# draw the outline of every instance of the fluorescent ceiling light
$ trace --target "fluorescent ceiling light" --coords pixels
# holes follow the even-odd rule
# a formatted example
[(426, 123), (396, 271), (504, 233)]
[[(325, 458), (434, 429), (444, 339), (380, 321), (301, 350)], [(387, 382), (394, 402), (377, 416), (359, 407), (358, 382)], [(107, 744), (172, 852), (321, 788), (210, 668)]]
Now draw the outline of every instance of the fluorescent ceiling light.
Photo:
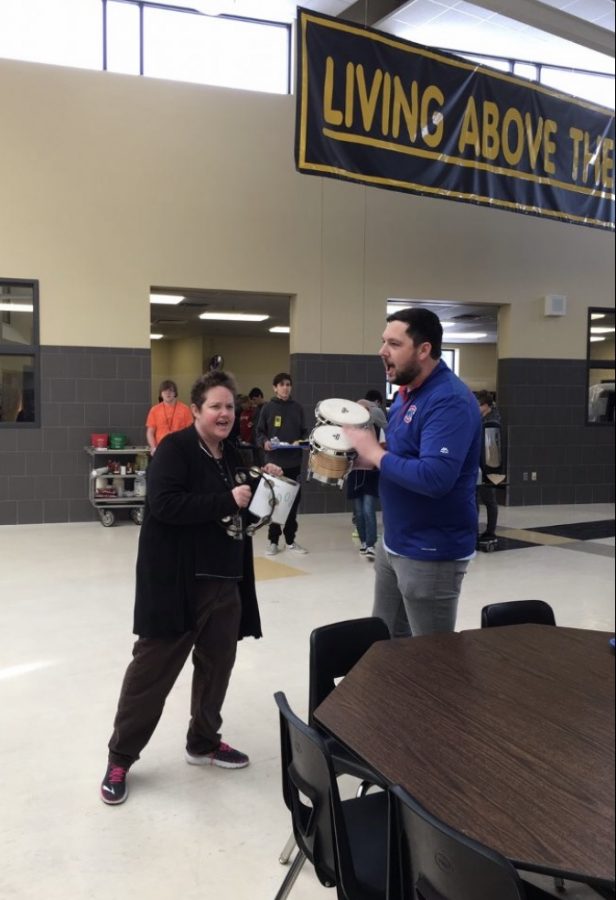
[(18, 303), (6, 302), (0, 302), (0, 311), (13, 312), (33, 312), (33, 305), (31, 304)]
[(615, 327), (597, 326), (591, 326), (591, 334), (610, 334), (615, 332)]
[(199, 319), (210, 320), (227, 321), (250, 322), (261, 322), (271, 317), (269, 315), (261, 314), (234, 313), (216, 312), (205, 312), (199, 315)]
[(163, 338), (165, 336), (162, 334), (152, 333), (154, 334), (150, 334), (150, 339), (153, 340), (158, 340)]
[(455, 333), (450, 332), (447, 336), (447, 341), (468, 340), (481, 339), (487, 337), (487, 333), (477, 332)]
[(444, 329), (454, 327), (459, 323), (446, 321), (441, 321), (441, 325)]
[(150, 294), (150, 304), (177, 305), (182, 302), (185, 298), (183, 295), (159, 294)]
[(603, 313), (591, 313), (591, 318), (592, 320), (596, 320), (605, 318), (605, 314)]
[(590, 338), (590, 342), (596, 342), (605, 341), (606, 339), (605, 337), (601, 336), (591, 336)]
[(290, 334), (290, 326), (275, 326), (268, 329), (270, 333), (285, 334)]

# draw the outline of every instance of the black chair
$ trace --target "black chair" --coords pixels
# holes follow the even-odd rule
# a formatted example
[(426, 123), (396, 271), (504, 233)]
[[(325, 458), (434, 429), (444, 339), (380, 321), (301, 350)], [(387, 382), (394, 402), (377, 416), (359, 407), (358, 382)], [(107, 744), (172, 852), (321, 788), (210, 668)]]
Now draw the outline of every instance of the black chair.
[[(390, 639), (389, 630), (383, 620), (377, 617), (366, 617), (329, 624), (314, 629), (310, 637), (308, 721), (311, 726), (319, 730), (313, 715), (314, 711), (336, 686), (336, 680), (346, 675), (375, 641)], [(384, 787), (383, 783), (367, 765), (353, 756), (341, 745), (330, 737), (325, 737), (336, 775), (346, 774), (359, 779), (361, 783), (356, 796), (361, 796), (373, 785)], [(288, 862), (295, 845), (295, 841), (292, 833), (278, 859), (283, 866)]]
[(532, 885), (522, 881), (512, 864), (498, 853), (458, 832), (432, 815), (399, 786), (390, 788), (391, 834), (388, 869), (392, 895), (403, 897), (407, 900), (549, 900), (551, 895)]
[(298, 852), (274, 900), (284, 900), (289, 894), (306, 859), (312, 863), (319, 881), (325, 886), (336, 887), (338, 900), (386, 900), (388, 816), (388, 795), (383, 791), (343, 801), (339, 795), (336, 777), (326, 742), (318, 731), (302, 721), (291, 710), (283, 692), (277, 692), (274, 697), (280, 711), (280, 730), (283, 798), (292, 816), (293, 830), (298, 847)]
[(542, 600), (531, 599), (531, 600), (510, 601), (491, 604), (483, 607), (481, 614), (481, 628), (496, 627), (523, 624), (541, 624), (555, 626), (556, 624), (554, 613), (550, 605)]

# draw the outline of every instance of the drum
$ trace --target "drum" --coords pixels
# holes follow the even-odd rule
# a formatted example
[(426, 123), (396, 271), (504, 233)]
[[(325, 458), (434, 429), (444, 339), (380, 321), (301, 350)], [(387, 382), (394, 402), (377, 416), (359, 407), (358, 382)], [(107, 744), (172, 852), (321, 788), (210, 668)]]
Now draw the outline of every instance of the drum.
[(263, 474), (249, 504), (248, 511), (260, 519), (257, 527), (270, 522), (284, 526), (292, 507), (300, 487), (296, 481), (282, 476), (275, 476), (267, 474)]
[(338, 398), (329, 398), (319, 402), (314, 410), (318, 425), (326, 425), (347, 426), (364, 427), (368, 425), (370, 417), (368, 410), (358, 403)]
[(329, 425), (318, 425), (312, 432), (310, 436), (310, 453), (308, 463), (308, 476), (325, 484), (335, 485), (342, 487), (345, 479), (351, 470), (353, 462), (357, 455), (340, 427)]

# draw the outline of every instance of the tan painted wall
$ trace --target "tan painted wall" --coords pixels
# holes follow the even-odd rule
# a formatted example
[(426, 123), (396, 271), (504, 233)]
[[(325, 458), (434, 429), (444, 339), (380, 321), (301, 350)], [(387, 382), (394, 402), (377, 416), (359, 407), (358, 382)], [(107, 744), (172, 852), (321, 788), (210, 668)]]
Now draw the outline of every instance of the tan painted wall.
[[(387, 296), (509, 304), (501, 317), (499, 356), (585, 358), (587, 308), (613, 303), (613, 236), (598, 231), (470, 205), (418, 197), (297, 174), (293, 162), (294, 98), (1, 60), (0, 195), (9, 214), (0, 225), (0, 272), (3, 276), (41, 279), (41, 343), (48, 345), (148, 347), (150, 284), (296, 294), (291, 306), (291, 352), (372, 353), (378, 344)], [(570, 313), (563, 319), (544, 319), (541, 298), (548, 292), (567, 295)]]
[(497, 348), (495, 344), (458, 345), (446, 343), (444, 347), (459, 349), (459, 376), (468, 386), (473, 391), (484, 390), (497, 391)]

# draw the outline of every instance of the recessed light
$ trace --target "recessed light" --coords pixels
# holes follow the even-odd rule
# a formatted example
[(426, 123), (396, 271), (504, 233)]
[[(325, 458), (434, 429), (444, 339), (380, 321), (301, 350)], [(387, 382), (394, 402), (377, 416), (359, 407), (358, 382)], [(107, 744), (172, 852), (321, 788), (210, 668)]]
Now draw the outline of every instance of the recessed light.
[(591, 318), (592, 320), (596, 320), (605, 318), (605, 314), (603, 313), (591, 313)]
[(269, 315), (261, 314), (234, 313), (216, 312), (205, 312), (199, 315), (200, 319), (208, 320), (229, 321), (254, 322), (260, 322), (269, 318)]
[(270, 333), (283, 334), (290, 334), (290, 326), (275, 326), (268, 329)]
[(603, 336), (591, 336), (590, 338), (590, 342), (597, 342), (604, 341), (607, 339)]
[(150, 339), (153, 340), (159, 340), (163, 338), (165, 336), (162, 334), (158, 334), (152, 333), (154, 334), (150, 334)]
[(0, 311), (13, 312), (33, 312), (33, 305), (31, 304), (4, 302), (0, 302)]
[(453, 333), (449, 332), (447, 336), (447, 341), (468, 340), (480, 339), (488, 337), (487, 333), (477, 332)]
[(615, 332), (615, 327), (599, 326), (591, 326), (590, 330), (592, 335), (605, 334), (610, 334)]
[(173, 305), (177, 305), (186, 299), (183, 295), (161, 294), (150, 294), (150, 304)]

